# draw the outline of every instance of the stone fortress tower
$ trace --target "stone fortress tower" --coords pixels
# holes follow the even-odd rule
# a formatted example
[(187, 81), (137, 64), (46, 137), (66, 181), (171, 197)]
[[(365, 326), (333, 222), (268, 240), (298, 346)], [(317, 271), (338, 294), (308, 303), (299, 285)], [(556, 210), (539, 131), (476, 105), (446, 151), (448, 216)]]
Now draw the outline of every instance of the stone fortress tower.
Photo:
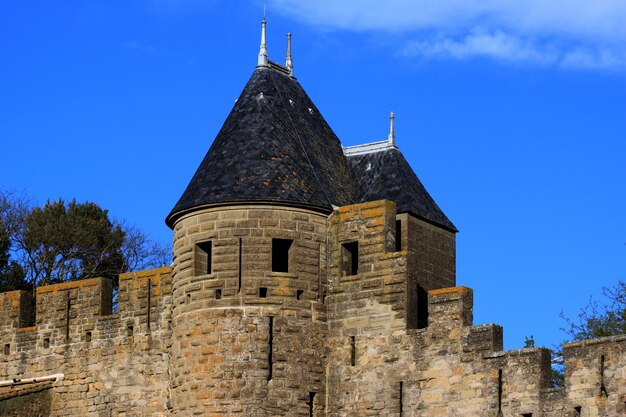
[(427, 192), (396, 145), (392, 113), (388, 139), (345, 149), (294, 76), (290, 34), (285, 66), (268, 60), (264, 20), (258, 65), (181, 198), (165, 220), (174, 233), (174, 266), (124, 275), (120, 279), (119, 310), (112, 309), (110, 282), (100, 279), (53, 285), (36, 289), (36, 323), (29, 323), (30, 294), (19, 291), (0, 294), (0, 341), (5, 348), (0, 360), (0, 416), (338, 416), (541, 416), (617, 416), (626, 413), (626, 337), (616, 337), (571, 344), (565, 347), (566, 385), (561, 389), (550, 388), (550, 352), (542, 347), (502, 352), (502, 329), (496, 325), (472, 326), (472, 290), (455, 286), (455, 228)]
[[(341, 287), (360, 277), (368, 282), (363, 295), (381, 299), (371, 304), (371, 314), (407, 322), (410, 327), (425, 327), (426, 290), (454, 284), (454, 226), (431, 199), (396, 146), (392, 132), (387, 141), (343, 150), (340, 142), (294, 76), (290, 51), (284, 67), (267, 59), (264, 22), (258, 65), (183, 195), (166, 220), (174, 232), (173, 304), (172, 317), (172, 404), (178, 416), (199, 411), (253, 415), (279, 415), (295, 411), (305, 416), (310, 409), (323, 411), (325, 402), (325, 342), (329, 336), (329, 322), (341, 323), (348, 309), (360, 310)], [(407, 257), (399, 254), (403, 242), (405, 250), (414, 252), (411, 278), (384, 285), (383, 277), (395, 269), (407, 269)], [(328, 305), (344, 304), (339, 311), (328, 311)], [(402, 214), (396, 215), (396, 205), (382, 198), (393, 198)], [(394, 304), (398, 312), (389, 315)], [(384, 257), (386, 265), (377, 265)], [(356, 337), (355, 328), (348, 337)], [(203, 393), (198, 398), (198, 385)]]

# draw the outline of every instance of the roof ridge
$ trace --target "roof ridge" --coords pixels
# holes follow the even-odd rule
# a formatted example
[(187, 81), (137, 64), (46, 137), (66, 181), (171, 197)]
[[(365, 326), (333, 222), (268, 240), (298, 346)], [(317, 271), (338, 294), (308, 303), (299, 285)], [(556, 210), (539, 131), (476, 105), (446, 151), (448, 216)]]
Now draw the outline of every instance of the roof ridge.
[(399, 150), (399, 149), (396, 145), (389, 142), (389, 140), (383, 140), (385, 141), (380, 141), (344, 147), (343, 148), (344, 155), (348, 157), (349, 156), (359, 155), (390, 150), (394, 149)]

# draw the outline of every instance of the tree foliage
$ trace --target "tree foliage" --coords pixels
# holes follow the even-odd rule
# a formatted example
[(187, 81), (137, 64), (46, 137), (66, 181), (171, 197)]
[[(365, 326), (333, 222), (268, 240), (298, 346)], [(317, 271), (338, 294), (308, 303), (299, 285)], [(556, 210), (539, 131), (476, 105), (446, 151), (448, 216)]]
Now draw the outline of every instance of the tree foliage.
[(0, 292), (8, 291), (16, 289), (27, 289), (28, 285), (24, 278), (26, 277), (23, 269), (20, 264), (15, 261), (10, 259), (10, 239), (8, 231), (4, 225), (0, 217)]
[[(575, 319), (570, 318), (561, 313), (561, 317), (567, 324), (562, 330), (568, 334), (568, 342), (611, 336), (626, 333), (626, 281), (620, 280), (614, 287), (604, 287), (602, 291), (604, 300), (600, 302), (591, 298), (588, 304), (580, 310)], [(552, 357), (553, 367), (553, 386), (563, 386), (564, 382), (563, 365), (563, 354), (562, 345), (556, 347)]]
[[(137, 227), (110, 218), (108, 211), (91, 202), (79, 203), (74, 200), (67, 202), (61, 199), (38, 206), (32, 204), (25, 196), (0, 190), (0, 290), (33, 288), (40, 285), (97, 277), (104, 277), (116, 280), (119, 273), (162, 266), (170, 262), (170, 248), (154, 241)], [(15, 259), (9, 263), (11, 254)]]
[(57, 282), (70, 281), (101, 276), (111, 278), (125, 271), (125, 262), (121, 249), (126, 234), (119, 225), (115, 225), (108, 219), (108, 212), (94, 203), (78, 203), (74, 200), (68, 203), (60, 200), (53, 202), (48, 202), (42, 207), (36, 207), (28, 213), (25, 219), (25, 232), (22, 239), (23, 248), (26, 252), (31, 280), (43, 285)]
[(626, 282), (620, 280), (615, 286), (603, 288), (604, 302), (599, 302), (591, 298), (587, 306), (581, 309), (574, 320), (561, 315), (566, 322), (567, 326), (563, 330), (575, 341), (609, 336), (626, 333)]

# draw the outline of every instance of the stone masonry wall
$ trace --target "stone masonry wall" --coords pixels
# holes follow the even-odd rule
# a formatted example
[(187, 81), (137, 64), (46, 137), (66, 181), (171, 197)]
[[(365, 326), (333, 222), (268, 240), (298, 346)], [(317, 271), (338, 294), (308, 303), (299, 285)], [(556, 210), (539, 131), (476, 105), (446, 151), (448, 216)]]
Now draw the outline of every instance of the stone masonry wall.
[[(431, 289), (428, 296), (428, 327), (414, 330), (410, 324), (411, 279), (429, 277), (435, 268), (438, 274), (453, 273), (452, 262), (433, 262), (432, 254), (449, 246), (450, 239), (442, 233), (440, 239), (427, 239), (432, 249), (425, 248), (421, 235), (430, 225), (408, 217), (406, 225), (414, 225), (421, 233), (407, 233), (400, 252), (393, 252), (395, 210), (393, 204), (383, 201), (339, 208), (331, 223), (331, 276), (328, 309), (329, 334), (327, 344), (328, 416), (406, 416), (433, 417), (438, 416), (497, 417), (504, 416), (577, 417), (578, 407), (582, 416), (615, 416), (625, 408), (626, 374), (626, 337), (566, 345), (566, 387), (560, 390), (551, 389), (550, 352), (545, 347), (502, 352), (502, 328), (495, 325), (472, 326), (473, 291), (464, 287)], [(342, 244), (359, 241), (360, 263), (358, 275), (346, 275), (342, 268)], [(435, 286), (437, 282), (454, 283), (454, 275), (447, 280), (436, 279), (423, 281)], [(446, 259), (453, 251), (445, 249), (438, 259)], [(601, 368), (607, 393), (601, 394)]]
[(34, 389), (24, 390), (17, 395), (3, 400), (0, 395), (0, 416), (7, 417), (45, 417), (50, 416), (52, 397), (50, 389), (38, 389)]
[[(118, 307), (113, 308), (110, 281), (97, 279), (41, 287), (36, 290), (36, 320), (32, 323), (31, 296), (22, 290), (0, 294), (0, 380), (64, 374), (64, 379), (35, 391), (24, 385), (19, 393), (10, 386), (0, 389), (0, 415), (60, 417), (76, 416), (99, 417), (286, 416), (509, 417), (613, 417), (626, 414), (626, 335), (566, 344), (565, 348), (565, 388), (551, 388), (550, 352), (545, 347), (503, 351), (503, 329), (495, 324), (473, 325), (473, 292), (467, 287), (443, 287), (455, 284), (454, 235), (405, 214), (396, 215), (394, 203), (384, 200), (342, 207), (329, 215), (308, 210), (278, 206), (246, 205), (201, 210), (179, 219), (175, 226), (175, 266), (120, 276)], [(396, 220), (401, 219), (401, 244), (396, 239)], [(274, 257), (272, 248), (284, 248), (284, 256)], [(415, 289), (428, 290), (426, 310), (423, 294)]]
[(78, 416), (101, 417), (126, 416), (167, 416), (168, 382), (168, 358), (170, 331), (171, 276), (168, 267), (139, 273), (121, 275), (119, 283), (119, 312), (112, 313), (111, 281), (99, 278), (36, 288), (36, 322), (34, 327), (19, 327), (26, 322), (18, 317), (30, 317), (28, 295), (20, 291), (0, 294), (0, 339), (4, 347), (4, 354), (0, 359), (0, 379), (29, 378), (64, 373), (64, 379), (52, 388), (50, 416)]
[(433, 225), (406, 213), (395, 216), (401, 225), (401, 250), (407, 251), (408, 290), (409, 296), (407, 302), (407, 325), (411, 328), (424, 328), (428, 322), (428, 291), (436, 289), (456, 286), (456, 239), (454, 233)]
[[(395, 386), (391, 381), (394, 377), (386, 375), (390, 357), (380, 350), (379, 355), (369, 355), (371, 349), (384, 349), (376, 343), (382, 335), (388, 337), (405, 331), (406, 323), (408, 289), (407, 284), (407, 252), (395, 252), (395, 231), (396, 221), (395, 204), (387, 200), (342, 207), (333, 215), (331, 226), (331, 278), (329, 291), (328, 314), (329, 333), (327, 342), (328, 416), (360, 416), (399, 412), (399, 400)], [(359, 266), (356, 274), (348, 274), (343, 269), (345, 246), (358, 241)]]
[[(174, 416), (212, 415), (272, 416), (276, 415), (309, 416), (311, 411), (317, 416), (323, 415), (325, 383), (323, 355), (326, 330), (325, 315), (327, 216), (309, 210), (272, 206), (238, 206), (200, 211), (179, 219), (175, 225), (172, 360), (172, 403)], [(288, 257), (287, 272), (272, 271), (272, 239), (292, 239)], [(210, 269), (203, 263), (210, 246)]]

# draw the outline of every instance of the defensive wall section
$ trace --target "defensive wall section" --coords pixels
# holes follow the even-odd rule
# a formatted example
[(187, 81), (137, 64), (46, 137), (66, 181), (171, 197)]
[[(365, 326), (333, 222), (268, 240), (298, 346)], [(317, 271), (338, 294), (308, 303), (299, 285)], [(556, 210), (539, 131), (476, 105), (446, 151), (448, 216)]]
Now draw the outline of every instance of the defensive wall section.
[[(393, 202), (375, 202), (340, 208), (333, 217), (335, 245), (333, 252), (335, 273), (331, 274), (330, 299), (328, 303), (327, 380), (328, 416), (405, 416), (425, 417), (446, 416), (593, 417), (625, 415), (626, 411), (626, 336), (615, 337), (568, 344), (564, 346), (565, 368), (565, 388), (551, 388), (550, 350), (543, 348), (531, 348), (504, 352), (502, 327), (492, 324), (473, 326), (473, 291), (465, 287), (436, 288), (439, 275), (453, 270), (448, 262), (450, 241), (444, 232), (413, 218), (421, 234), (405, 233), (409, 238), (406, 245), (394, 247), (393, 220), (397, 218)], [(363, 242), (361, 265), (357, 274), (348, 276), (337, 269), (342, 244), (353, 241)], [(410, 315), (425, 309), (419, 303), (425, 301), (411, 290), (417, 285), (428, 289), (427, 327), (416, 326)], [(410, 308), (411, 302), (417, 302), (417, 309)], [(429, 246), (414, 247), (427, 241)], [(419, 265), (408, 270), (406, 265)], [(456, 284), (452, 278), (446, 284)]]
[(29, 293), (17, 291), (0, 294), (0, 380), (23, 379), (63, 373), (63, 379), (0, 389), (0, 416), (86, 416), (90, 417), (147, 416), (357, 416), (432, 417), (443, 416), (592, 417), (617, 416), (626, 414), (626, 336), (567, 344), (565, 348), (565, 388), (551, 388), (550, 351), (540, 347), (503, 352), (502, 327), (491, 324), (473, 326), (473, 290), (455, 285), (455, 234), (409, 214), (397, 214), (394, 202), (383, 200), (337, 208), (330, 215), (302, 208), (254, 204), (198, 210), (179, 218), (174, 226), (174, 267), (121, 275), (117, 308), (113, 308), (111, 282), (97, 279), (41, 287), (36, 290), (36, 320), (33, 324)]
[[(0, 416), (168, 416), (167, 408), (169, 381), (168, 373), (171, 309), (171, 276), (169, 267), (123, 275), (119, 279), (118, 311), (113, 313), (112, 281), (100, 278), (40, 287), (36, 291), (36, 322), (31, 324), (32, 306), (29, 292), (17, 291), (0, 294), (0, 338), (3, 350), (0, 360), (0, 380), (42, 377), (53, 374), (64, 374), (63, 380), (48, 386), (49, 393), (39, 393), (34, 401), (30, 392), (9, 400), (0, 401)], [(44, 408), (29, 411), (23, 404)], [(47, 396), (49, 400), (40, 400)]]

